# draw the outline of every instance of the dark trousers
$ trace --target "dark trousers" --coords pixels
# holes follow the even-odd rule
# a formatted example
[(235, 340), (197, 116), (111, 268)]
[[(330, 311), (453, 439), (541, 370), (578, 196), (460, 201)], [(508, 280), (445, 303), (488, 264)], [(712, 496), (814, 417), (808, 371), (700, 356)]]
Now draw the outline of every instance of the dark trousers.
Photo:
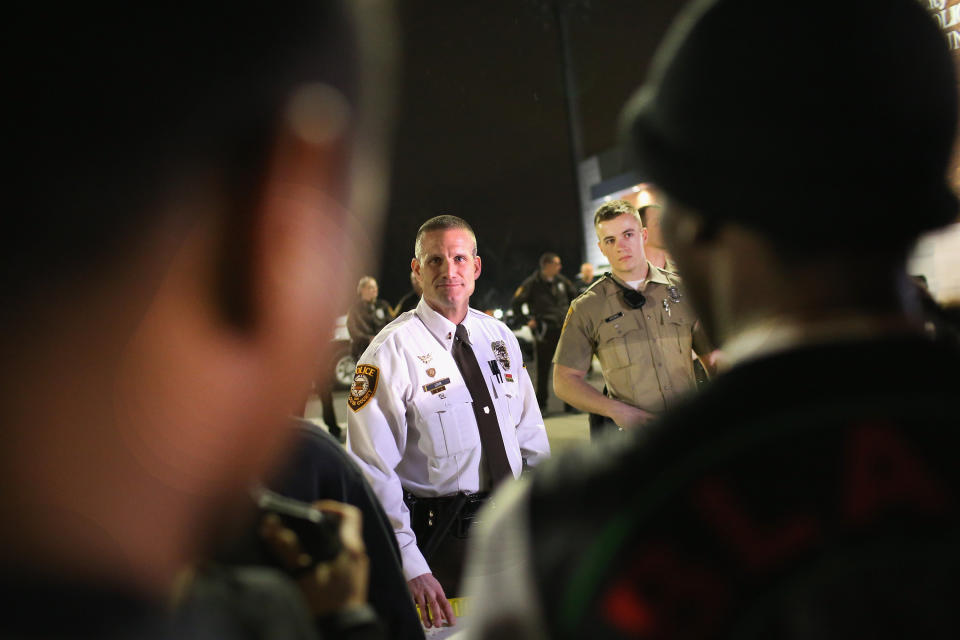
[(613, 420), (605, 416), (590, 413), (589, 417), (590, 441), (595, 442), (601, 438), (606, 437), (610, 434), (619, 432), (619, 428)]
[(411, 527), (416, 535), (418, 547), (423, 554), (434, 576), (442, 587), (447, 598), (462, 596), (461, 590), (467, 546), (467, 533), (476, 519), (477, 513), (487, 500), (487, 494), (474, 494), (463, 497), (459, 506), (456, 496), (433, 498), (419, 498), (408, 493), (403, 497), (411, 513)]
[(549, 399), (550, 371), (553, 358), (561, 335), (560, 326), (555, 327), (551, 324), (546, 324), (545, 327), (539, 327), (535, 331), (535, 354), (537, 375), (535, 391), (541, 410), (545, 410)]
[[(588, 419), (590, 434), (590, 441), (594, 442), (601, 438), (620, 431), (619, 426), (610, 418), (606, 416), (590, 413)], [(602, 392), (604, 396), (608, 396), (608, 388), (604, 386)]]
[(341, 437), (341, 429), (337, 423), (333, 403), (331, 386), (327, 385), (322, 389), (318, 389), (318, 395), (322, 403), (322, 418), (327, 427), (330, 434), (337, 438)]

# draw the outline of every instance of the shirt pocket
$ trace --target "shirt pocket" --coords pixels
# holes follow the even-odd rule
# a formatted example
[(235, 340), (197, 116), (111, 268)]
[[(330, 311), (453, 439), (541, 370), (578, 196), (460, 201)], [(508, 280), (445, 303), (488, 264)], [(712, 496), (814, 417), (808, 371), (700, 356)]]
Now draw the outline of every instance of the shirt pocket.
[(510, 387), (517, 387), (518, 383), (506, 383), (503, 387), (503, 394), (510, 420), (509, 424), (516, 425), (520, 423), (523, 413), (523, 399), (518, 389)]
[(689, 320), (681, 313), (678, 308), (668, 315), (665, 311), (661, 313), (661, 339), (664, 346), (681, 353), (690, 353), (692, 349), (692, 330)]
[(470, 394), (464, 388), (445, 391), (436, 395), (423, 396), (414, 401), (420, 420), (420, 438), (419, 447), (428, 457), (439, 458), (457, 455), (479, 446), (479, 436), (475, 422)]
[(614, 369), (629, 366), (630, 360), (626, 340), (626, 331), (617, 324), (605, 322), (599, 326), (598, 334), (597, 355), (605, 368)]

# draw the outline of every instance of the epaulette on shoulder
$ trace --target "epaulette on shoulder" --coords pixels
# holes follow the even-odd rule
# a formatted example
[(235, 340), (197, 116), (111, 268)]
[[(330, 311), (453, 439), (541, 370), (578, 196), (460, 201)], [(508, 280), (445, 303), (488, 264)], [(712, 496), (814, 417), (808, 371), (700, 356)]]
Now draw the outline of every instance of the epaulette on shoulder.
[(681, 286), (683, 281), (681, 276), (678, 273), (664, 269), (660, 270), (666, 275), (667, 279), (671, 285), (677, 287)]
[(596, 287), (602, 283), (610, 275), (608, 271), (598, 278), (592, 283), (578, 296), (573, 300), (575, 301), (584, 296), (591, 291)]
[(398, 328), (402, 326), (416, 317), (415, 310), (411, 310), (401, 314), (395, 318), (389, 323), (376, 335), (368, 346), (364, 353), (369, 352), (374, 355), (394, 334)]
[(472, 307), (468, 307), (468, 314), (476, 317), (483, 320), (493, 320), (499, 322), (492, 314)]

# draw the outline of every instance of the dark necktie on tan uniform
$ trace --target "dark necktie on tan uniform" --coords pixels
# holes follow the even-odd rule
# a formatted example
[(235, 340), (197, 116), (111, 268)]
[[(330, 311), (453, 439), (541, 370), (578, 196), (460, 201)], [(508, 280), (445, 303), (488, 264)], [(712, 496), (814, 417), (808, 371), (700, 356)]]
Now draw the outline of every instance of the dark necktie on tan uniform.
[(503, 479), (513, 476), (507, 457), (494, 406), (476, 357), (469, 343), (465, 327), (461, 324), (456, 327), (455, 338), (451, 353), (463, 377), (472, 398), (472, 404), (478, 427), (482, 448), (490, 477), (494, 487)]

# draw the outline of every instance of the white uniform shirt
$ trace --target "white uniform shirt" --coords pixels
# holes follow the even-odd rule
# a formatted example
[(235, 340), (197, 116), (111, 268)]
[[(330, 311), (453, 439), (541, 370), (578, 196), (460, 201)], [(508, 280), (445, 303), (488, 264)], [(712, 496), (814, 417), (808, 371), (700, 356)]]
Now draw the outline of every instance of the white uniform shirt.
[[(348, 446), (380, 500), (396, 533), (407, 580), (431, 571), (416, 544), (403, 494), (405, 489), (420, 497), (434, 497), (488, 490), (482, 485), (480, 436), (469, 392), (451, 353), (456, 326), (421, 301), (415, 310), (405, 312), (381, 331), (360, 358), (349, 402)], [(509, 464), (515, 477), (519, 476), (525, 460), (531, 467), (549, 455), (549, 446), (540, 410), (515, 337), (505, 324), (471, 308), (463, 322), (492, 399)], [(489, 362), (495, 362), (499, 376), (494, 375)]]

